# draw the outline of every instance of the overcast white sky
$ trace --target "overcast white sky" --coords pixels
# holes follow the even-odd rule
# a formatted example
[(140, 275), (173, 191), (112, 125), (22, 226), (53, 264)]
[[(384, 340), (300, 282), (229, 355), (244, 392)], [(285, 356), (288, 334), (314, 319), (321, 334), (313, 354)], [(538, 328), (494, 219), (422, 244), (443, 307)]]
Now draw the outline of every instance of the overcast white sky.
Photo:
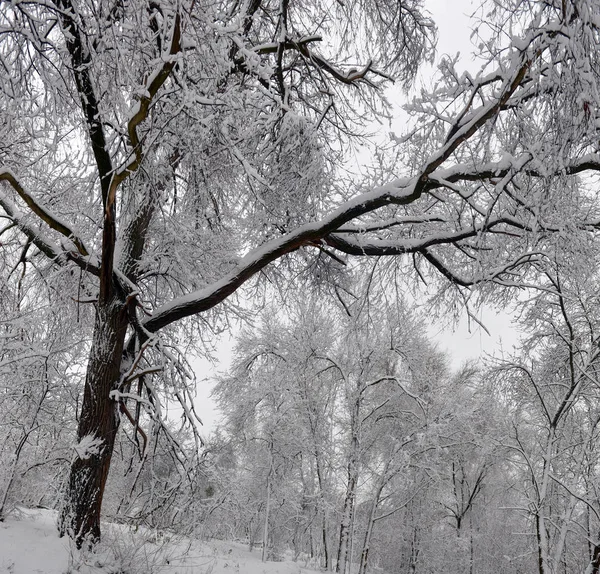
[(460, 52), (463, 59), (470, 56), (472, 49), (470, 40), (471, 28), (470, 15), (479, 7), (479, 1), (467, 0), (426, 0), (425, 5), (432, 15), (438, 27), (438, 40), (437, 49), (438, 57), (444, 54), (454, 55), (456, 52)]

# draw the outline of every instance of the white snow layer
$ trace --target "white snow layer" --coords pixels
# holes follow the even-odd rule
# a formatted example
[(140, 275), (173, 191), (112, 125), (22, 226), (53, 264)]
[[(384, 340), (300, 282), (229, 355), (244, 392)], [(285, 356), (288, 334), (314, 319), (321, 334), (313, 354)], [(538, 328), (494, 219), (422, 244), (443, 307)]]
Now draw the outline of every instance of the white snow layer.
[(139, 528), (135, 533), (125, 525), (103, 524), (103, 541), (93, 553), (77, 551), (67, 538), (59, 538), (56, 527), (57, 513), (51, 510), (39, 509), (21, 509), (0, 524), (0, 574), (108, 574), (116, 572), (126, 572), (130, 574), (230, 574), (234, 573), (255, 574), (308, 574), (315, 571), (302, 568), (300, 564), (290, 560), (279, 562), (262, 562), (260, 548), (249, 553), (248, 546), (239, 542), (189, 540), (167, 534), (160, 536), (153, 532)]

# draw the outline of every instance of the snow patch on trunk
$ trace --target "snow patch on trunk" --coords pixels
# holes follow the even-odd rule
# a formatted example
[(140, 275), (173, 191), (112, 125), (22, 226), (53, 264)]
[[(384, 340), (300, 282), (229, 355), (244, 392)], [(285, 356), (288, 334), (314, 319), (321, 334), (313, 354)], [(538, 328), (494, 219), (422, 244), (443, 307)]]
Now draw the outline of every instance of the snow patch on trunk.
[(73, 447), (79, 459), (86, 460), (101, 453), (104, 444), (104, 440), (94, 435), (86, 435)]

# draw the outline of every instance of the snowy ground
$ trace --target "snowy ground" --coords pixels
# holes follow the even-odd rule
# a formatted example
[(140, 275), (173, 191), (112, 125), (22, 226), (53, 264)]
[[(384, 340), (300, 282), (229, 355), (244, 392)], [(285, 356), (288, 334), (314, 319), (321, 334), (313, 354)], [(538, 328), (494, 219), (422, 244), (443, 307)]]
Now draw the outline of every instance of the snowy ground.
[(103, 542), (94, 554), (82, 554), (72, 549), (67, 539), (58, 537), (56, 526), (56, 512), (47, 510), (23, 510), (0, 524), (0, 574), (239, 574), (309, 574), (313, 571), (302, 568), (300, 564), (289, 561), (261, 563), (260, 549), (250, 553), (247, 546), (234, 542), (215, 541), (203, 542), (164, 538), (156, 542), (156, 536), (149, 532), (133, 532), (126, 527), (115, 525), (104, 525)]

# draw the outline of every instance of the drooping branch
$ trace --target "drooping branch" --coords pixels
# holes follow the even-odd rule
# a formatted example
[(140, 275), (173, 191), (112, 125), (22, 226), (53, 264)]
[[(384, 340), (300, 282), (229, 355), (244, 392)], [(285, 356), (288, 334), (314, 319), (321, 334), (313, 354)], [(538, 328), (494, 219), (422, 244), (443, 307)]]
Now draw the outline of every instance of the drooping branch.
[[(121, 413), (125, 415), (132, 426), (134, 430), (134, 435), (136, 438), (136, 443), (138, 434), (142, 437), (143, 445), (140, 450), (140, 454), (142, 457), (145, 455), (148, 442), (147, 436), (144, 430), (140, 427), (139, 422), (139, 418), (134, 418), (134, 416), (130, 413), (124, 400), (121, 397), (118, 399), (119, 403), (119, 409)], [(137, 401), (136, 405), (140, 403)]]

